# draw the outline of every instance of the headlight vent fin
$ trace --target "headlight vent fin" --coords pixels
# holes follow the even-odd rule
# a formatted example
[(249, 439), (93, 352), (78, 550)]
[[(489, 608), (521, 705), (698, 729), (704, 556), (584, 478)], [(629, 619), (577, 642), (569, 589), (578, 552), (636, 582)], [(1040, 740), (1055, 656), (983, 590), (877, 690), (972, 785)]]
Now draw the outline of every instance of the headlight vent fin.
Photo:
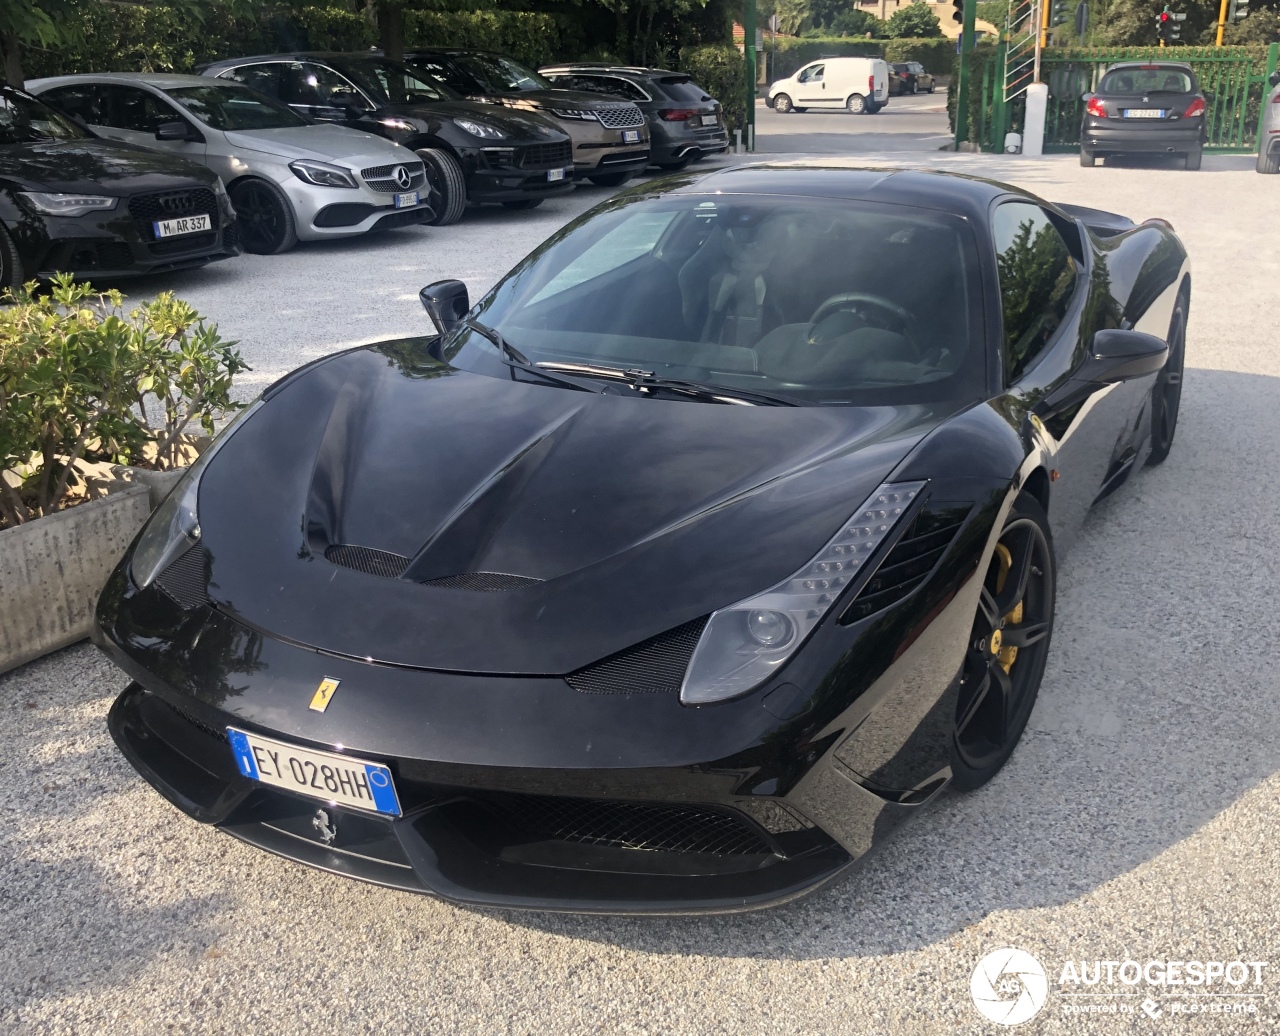
[(155, 582), (159, 589), (186, 611), (208, 603), (207, 588), (209, 576), (208, 556), (202, 545), (197, 543), (184, 552), (158, 575)]
[(704, 616), (673, 628), (566, 676), (566, 681), (579, 692), (594, 694), (678, 693), (687, 667), (708, 618)]

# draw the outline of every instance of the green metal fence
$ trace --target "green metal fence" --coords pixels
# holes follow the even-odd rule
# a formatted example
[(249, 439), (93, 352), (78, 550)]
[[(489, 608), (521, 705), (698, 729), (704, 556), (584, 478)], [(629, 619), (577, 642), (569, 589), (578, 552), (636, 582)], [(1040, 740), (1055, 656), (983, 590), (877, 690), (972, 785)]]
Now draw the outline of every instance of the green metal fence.
[[(1221, 153), (1252, 153), (1258, 149), (1257, 130), (1260, 108), (1268, 91), (1267, 80), (1280, 60), (1280, 44), (1263, 47), (1215, 47), (1048, 48), (1042, 54), (1042, 78), (1049, 88), (1044, 150), (1048, 153), (1078, 151), (1084, 93), (1091, 91), (1108, 67), (1117, 62), (1131, 60), (1173, 60), (1190, 63), (1208, 100), (1207, 151)], [(978, 140), (984, 151), (1002, 151), (1005, 134), (1011, 130), (1021, 132), (1025, 107), (1024, 95), (1005, 104), (1002, 87), (1004, 43), (983, 63), (981, 117)]]

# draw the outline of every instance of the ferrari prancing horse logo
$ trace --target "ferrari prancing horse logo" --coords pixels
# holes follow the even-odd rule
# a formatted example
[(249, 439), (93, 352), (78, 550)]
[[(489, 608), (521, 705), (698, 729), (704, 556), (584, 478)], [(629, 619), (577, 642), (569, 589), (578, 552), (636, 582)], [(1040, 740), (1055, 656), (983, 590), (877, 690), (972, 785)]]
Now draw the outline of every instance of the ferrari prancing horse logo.
[(320, 683), (311, 700), (309, 707), (312, 711), (324, 712), (341, 682), (337, 679), (325, 677)]

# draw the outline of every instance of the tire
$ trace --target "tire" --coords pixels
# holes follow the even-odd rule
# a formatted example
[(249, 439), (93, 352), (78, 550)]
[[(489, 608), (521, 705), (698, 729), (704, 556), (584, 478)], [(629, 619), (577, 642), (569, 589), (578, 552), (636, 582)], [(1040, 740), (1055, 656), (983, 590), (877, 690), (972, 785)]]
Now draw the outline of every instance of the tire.
[(931, 95), (935, 93), (935, 84), (931, 83), (927, 91), (927, 93)]
[(1146, 462), (1149, 467), (1163, 463), (1171, 451), (1180, 410), (1180, 400), (1185, 362), (1185, 341), (1189, 302), (1189, 290), (1185, 288), (1178, 294), (1168, 336), (1169, 355), (1164, 368), (1160, 371), (1152, 390), (1151, 423), (1151, 451)]
[(467, 201), (466, 184), (461, 165), (449, 152), (434, 148), (421, 148), (415, 152), (424, 162), (426, 169), (426, 178), (435, 195), (435, 213), (427, 225), (446, 226), (455, 223), (462, 217)]
[(659, 168), (666, 172), (677, 172), (686, 168), (695, 159), (688, 157), (669, 163), (659, 163)]
[(535, 209), (542, 204), (544, 198), (533, 198), (508, 201), (502, 203), (505, 208), (524, 211)]
[(598, 187), (617, 187), (622, 185), (632, 178), (633, 173), (629, 172), (616, 172), (615, 173), (592, 175), (587, 178)]
[(809, 110), (805, 107), (794, 107), (792, 110), (796, 113), (803, 113)]
[(0, 294), (6, 289), (16, 290), (23, 284), (24, 276), (23, 265), (15, 243), (6, 228), (0, 223)]
[(849, 96), (845, 106), (848, 111), (853, 114), (864, 114), (868, 108), (866, 99), (863, 95), (855, 93)]
[(879, 112), (885, 106), (869, 103), (866, 106), (865, 114), (870, 115), (878, 114)]
[(1020, 493), (1008, 515), (986, 575), (970, 641), (961, 672), (952, 740), (953, 787), (970, 792), (988, 782), (1006, 763), (1020, 739), (1038, 695), (1049, 650), (1053, 626), (1056, 568), (1052, 537), (1043, 507), (1032, 495)]
[(911, 85), (910, 94), (914, 95), (918, 93), (918, 84), (913, 81)]
[(232, 185), (228, 195), (236, 212), (240, 240), (246, 252), (267, 255), (280, 254), (292, 248), (297, 242), (295, 217), (290, 203), (282, 191), (273, 183), (259, 177), (247, 177)]
[(775, 96), (773, 104), (774, 110), (780, 114), (786, 114), (794, 110), (794, 107), (791, 98), (786, 93), (781, 93)]
[(1082, 148), (1079, 154), (1080, 166), (1091, 168), (1095, 166), (1097, 156), (1093, 153)]
[(1197, 151), (1188, 153), (1185, 157), (1184, 168), (1188, 171), (1195, 171), (1201, 169), (1202, 156), (1202, 152), (1198, 150)]
[(1256, 166), (1256, 171), (1261, 174), (1275, 174), (1280, 172), (1280, 151), (1274, 151), (1270, 153), (1263, 152), (1258, 155)]

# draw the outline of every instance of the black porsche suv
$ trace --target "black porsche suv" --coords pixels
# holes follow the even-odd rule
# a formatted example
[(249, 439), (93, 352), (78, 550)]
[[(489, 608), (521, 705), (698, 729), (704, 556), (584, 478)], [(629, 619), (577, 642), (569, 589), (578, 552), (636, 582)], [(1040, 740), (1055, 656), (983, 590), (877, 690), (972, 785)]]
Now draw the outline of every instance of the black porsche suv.
[(569, 135), (541, 115), (465, 101), (447, 87), (403, 64), (375, 54), (297, 53), (226, 59), (198, 69), (203, 75), (240, 81), (286, 104), (308, 119), (342, 124), (383, 136), (415, 151), (425, 162), (428, 179), (439, 199), (433, 224), (446, 225), (460, 218), (467, 203), (498, 202), (512, 208), (534, 208), (545, 198), (573, 188), (573, 152)]
[(0, 289), (67, 271), (79, 277), (109, 278), (193, 267), (241, 253), (234, 213), (217, 174), (192, 161), (123, 143), (100, 140), (72, 120), (23, 91), (0, 84)]

